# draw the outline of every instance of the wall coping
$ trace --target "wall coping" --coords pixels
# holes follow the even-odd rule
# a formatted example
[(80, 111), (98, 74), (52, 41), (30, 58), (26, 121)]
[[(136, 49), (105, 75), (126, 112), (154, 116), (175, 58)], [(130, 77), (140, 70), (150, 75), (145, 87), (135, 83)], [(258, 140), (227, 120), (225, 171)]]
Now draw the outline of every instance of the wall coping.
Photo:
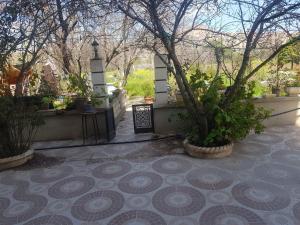
[[(39, 110), (38, 112), (42, 114), (45, 117), (56, 117), (73, 116), (81, 116), (81, 114), (82, 112), (76, 110), (64, 111), (61, 113), (57, 113), (58, 110), (52, 109), (50, 110)], [(104, 113), (105, 111), (105, 109), (97, 109), (97, 113)]]
[(270, 103), (275, 102), (290, 101), (300, 101), (300, 97), (298, 96), (291, 96), (287, 97), (279, 97), (263, 98), (255, 98), (254, 101), (256, 103), (263, 103), (267, 102)]
[[(291, 96), (287, 97), (280, 97), (262, 98), (254, 98), (253, 101), (255, 103), (267, 103), (289, 101), (296, 101), (296, 102), (300, 101), (300, 96)], [(155, 110), (164, 109), (176, 109), (180, 108), (184, 109), (186, 107), (182, 104), (172, 103), (171, 104), (161, 105), (155, 105), (154, 103), (154, 108)]]

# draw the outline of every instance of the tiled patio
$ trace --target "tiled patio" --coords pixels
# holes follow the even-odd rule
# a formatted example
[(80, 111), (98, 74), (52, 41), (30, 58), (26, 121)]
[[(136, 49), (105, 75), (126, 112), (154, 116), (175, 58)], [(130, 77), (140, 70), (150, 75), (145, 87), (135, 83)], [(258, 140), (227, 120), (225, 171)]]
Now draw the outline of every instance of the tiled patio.
[(300, 225), (300, 128), (288, 126), (285, 127), (268, 129), (262, 136), (251, 135), (244, 141), (235, 145), (234, 154), (229, 158), (217, 160), (206, 160), (194, 159), (182, 154), (182, 149), (179, 142), (175, 140), (169, 140), (157, 142), (122, 145), (114, 145), (40, 151), (32, 162), (20, 168), (0, 173), (0, 225), (24, 224), (29, 225), (101, 225), (222, 225)]

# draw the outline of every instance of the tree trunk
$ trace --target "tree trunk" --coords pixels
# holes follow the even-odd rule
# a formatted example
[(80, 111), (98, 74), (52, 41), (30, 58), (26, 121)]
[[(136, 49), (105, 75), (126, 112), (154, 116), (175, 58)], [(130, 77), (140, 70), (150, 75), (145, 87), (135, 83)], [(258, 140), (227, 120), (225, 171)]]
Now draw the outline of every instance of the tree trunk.
[(201, 137), (203, 140), (207, 137), (208, 133), (208, 125), (207, 118), (204, 107), (196, 100), (194, 95), (190, 87), (186, 78), (186, 74), (185, 74), (179, 61), (176, 55), (175, 50), (172, 50), (168, 49), (169, 55), (173, 63), (173, 64), (175, 71), (174, 75), (178, 86), (183, 98), (185, 105), (186, 106), (189, 113), (191, 114), (192, 118), (199, 127), (199, 133)]
[(56, 0), (56, 2), (58, 14), (59, 23), (61, 28), (62, 33), (62, 37), (60, 41), (59, 39), (60, 44), (59, 45), (61, 52), (63, 60), (63, 70), (65, 74), (71, 73), (71, 68), (70, 61), (69, 50), (67, 46), (67, 41), (69, 34), (69, 26), (68, 22), (64, 19), (63, 10), (61, 2), (61, 0)]

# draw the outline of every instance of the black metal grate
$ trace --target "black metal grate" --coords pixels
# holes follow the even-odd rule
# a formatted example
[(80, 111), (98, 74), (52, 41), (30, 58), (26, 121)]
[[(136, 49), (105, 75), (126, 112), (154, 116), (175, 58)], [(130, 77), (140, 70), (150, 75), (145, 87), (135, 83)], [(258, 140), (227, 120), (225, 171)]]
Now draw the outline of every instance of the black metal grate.
[(154, 132), (154, 128), (153, 105), (151, 104), (143, 104), (139, 105), (132, 105), (133, 113), (134, 129), (135, 133), (147, 133)]

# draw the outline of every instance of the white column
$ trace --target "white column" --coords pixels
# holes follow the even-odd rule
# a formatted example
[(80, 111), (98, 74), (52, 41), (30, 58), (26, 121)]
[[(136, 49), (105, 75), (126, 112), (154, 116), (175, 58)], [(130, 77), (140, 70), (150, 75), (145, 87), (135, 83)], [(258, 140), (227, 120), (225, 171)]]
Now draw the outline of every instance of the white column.
[[(101, 56), (99, 57), (95, 57), (92, 59), (90, 61), (91, 76), (92, 80), (94, 94), (96, 95), (100, 103), (97, 107), (102, 108), (108, 108), (109, 106), (109, 102), (107, 88), (106, 82), (105, 75), (104, 61)], [(95, 55), (96, 56), (99, 54)]]
[[(167, 66), (161, 58), (157, 55), (154, 56), (155, 77), (155, 105), (159, 106), (168, 104), (168, 91), (167, 87), (168, 83), (167, 84), (168, 76), (168, 71)], [(167, 54), (166, 56), (165, 54), (160, 56), (167, 62), (168, 60)]]

